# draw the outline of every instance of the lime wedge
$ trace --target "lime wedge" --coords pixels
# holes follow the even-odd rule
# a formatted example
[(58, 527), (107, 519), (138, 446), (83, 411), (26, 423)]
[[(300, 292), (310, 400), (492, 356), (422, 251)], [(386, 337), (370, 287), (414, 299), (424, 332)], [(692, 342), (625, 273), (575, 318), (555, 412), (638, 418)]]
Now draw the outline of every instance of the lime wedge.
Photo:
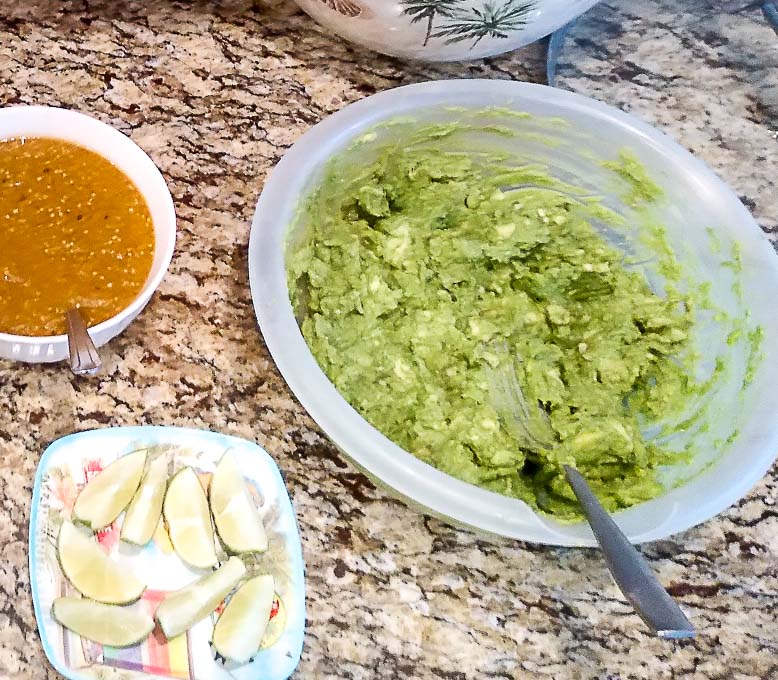
[(57, 544), (58, 557), (63, 573), (76, 589), (85, 596), (96, 601), (113, 604), (125, 604), (137, 600), (145, 589), (145, 585), (129, 573), (122, 563), (110, 559), (95, 541), (93, 537), (86, 534), (68, 521), (64, 521), (59, 532)]
[(188, 586), (169, 595), (158, 607), (155, 617), (166, 637), (171, 639), (183, 633), (214, 610), (245, 575), (246, 570), (242, 561), (236, 557), (232, 557), (214, 572), (205, 576)]
[(248, 580), (234, 593), (215, 626), (213, 637), (214, 648), (220, 655), (237, 663), (246, 663), (258, 652), (268, 624), (274, 599), (274, 580), (272, 575), (259, 575)]
[(110, 525), (126, 507), (138, 488), (144, 469), (146, 457), (146, 450), (139, 450), (118, 458), (87, 483), (78, 496), (73, 507), (73, 518), (87, 525), (94, 531), (98, 530)]
[(185, 467), (178, 471), (173, 477), (168, 486), (163, 505), (163, 513), (171, 541), (176, 552), (182, 560), (197, 568), (206, 568), (214, 566), (217, 562), (212, 525), (206, 495), (197, 475), (191, 467)]
[(136, 545), (142, 546), (149, 542), (158, 524), (161, 516), (168, 476), (168, 457), (163, 454), (154, 459), (150, 464), (146, 473), (125, 514), (121, 531), (121, 538)]
[(209, 498), (211, 510), (219, 537), (228, 552), (237, 554), (266, 551), (268, 544), (267, 536), (255, 503), (233, 456), (230, 452), (226, 452), (218, 464), (211, 480), (209, 491)]
[(52, 616), (58, 623), (84, 638), (91, 640), (100, 644), (115, 647), (126, 647), (140, 643), (148, 637), (154, 628), (154, 621), (151, 616), (137, 607), (122, 607), (96, 602), (92, 600), (73, 597), (62, 597), (54, 600), (52, 607)]
[(273, 606), (271, 610), (270, 619), (260, 646), (260, 650), (267, 649), (276, 643), (280, 638), (286, 628), (287, 616), (287, 612), (283, 602), (277, 592), (274, 597)]

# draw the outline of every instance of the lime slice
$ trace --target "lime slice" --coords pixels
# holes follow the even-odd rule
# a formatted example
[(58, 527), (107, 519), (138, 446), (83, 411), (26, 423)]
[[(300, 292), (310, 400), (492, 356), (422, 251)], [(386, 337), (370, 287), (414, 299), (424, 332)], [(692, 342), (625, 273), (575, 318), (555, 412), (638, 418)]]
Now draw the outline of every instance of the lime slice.
[(78, 496), (73, 507), (73, 515), (75, 519), (87, 525), (94, 531), (110, 525), (126, 507), (138, 488), (144, 469), (146, 457), (146, 450), (139, 450), (118, 458), (87, 483)]
[(126, 511), (121, 530), (121, 538), (131, 543), (141, 546), (149, 542), (159, 522), (168, 478), (168, 458), (164, 454), (159, 456), (151, 462), (141, 484)]
[(259, 575), (248, 580), (235, 592), (217, 622), (213, 633), (213, 644), (216, 651), (222, 656), (238, 663), (246, 663), (258, 652), (268, 624), (275, 595), (274, 590), (274, 580), (272, 575)]
[(166, 637), (171, 639), (183, 633), (214, 610), (247, 572), (243, 563), (238, 557), (232, 557), (214, 572), (201, 578), (194, 583), (169, 595), (158, 607), (155, 617)]
[(52, 616), (58, 623), (84, 638), (91, 640), (100, 644), (115, 647), (126, 647), (140, 643), (150, 635), (154, 627), (154, 621), (151, 616), (137, 607), (122, 607), (96, 602), (92, 600), (73, 597), (62, 597), (54, 600), (52, 607)]
[(191, 467), (185, 467), (174, 475), (168, 486), (163, 505), (163, 513), (173, 547), (180, 558), (192, 566), (199, 568), (213, 567), (217, 562), (212, 525), (206, 495), (197, 475)]
[(123, 564), (109, 558), (92, 537), (77, 528), (70, 521), (64, 521), (59, 532), (57, 544), (58, 557), (63, 573), (76, 589), (85, 596), (97, 601), (112, 604), (125, 604), (137, 600), (145, 589), (145, 585), (129, 573)]
[(228, 552), (239, 554), (251, 552), (261, 552), (267, 550), (268, 540), (258, 510), (234, 458), (230, 452), (226, 452), (218, 464), (212, 478), (209, 489), (209, 498), (211, 510), (219, 537)]
[(283, 633), (286, 627), (287, 617), (287, 612), (283, 601), (276, 592), (270, 616), (270, 619), (260, 646), (260, 650), (267, 649), (276, 643)]

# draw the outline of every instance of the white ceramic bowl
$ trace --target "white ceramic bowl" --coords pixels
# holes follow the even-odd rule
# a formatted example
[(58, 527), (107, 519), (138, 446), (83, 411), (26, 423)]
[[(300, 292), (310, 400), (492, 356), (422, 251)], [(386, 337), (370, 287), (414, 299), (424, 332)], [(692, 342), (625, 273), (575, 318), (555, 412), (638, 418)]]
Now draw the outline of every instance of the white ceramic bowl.
[[(142, 310), (158, 286), (170, 263), (175, 243), (176, 227), (173, 200), (163, 177), (147, 154), (126, 136), (114, 128), (84, 114), (64, 109), (34, 106), (16, 106), (0, 109), (0, 139), (23, 136), (57, 138), (81, 145), (99, 154), (120, 169), (132, 180), (147, 202), (153, 222), (155, 237), (155, 250), (151, 270), (142, 289), (130, 305), (113, 317), (90, 328), (89, 332), (96, 346), (101, 346), (123, 331)], [(0, 357), (34, 363), (60, 361), (68, 357), (67, 335), (29, 337), (0, 333)]]
[[(615, 158), (624, 147), (630, 148), (666, 193), (657, 218), (668, 227), (668, 239), (684, 269), (710, 281), (712, 298), (731, 315), (743, 315), (744, 299), (751, 314), (750, 323), (763, 325), (765, 358), (750, 385), (742, 389), (746, 350), (728, 345), (726, 334), (707, 324), (698, 325), (699, 341), (709, 368), (717, 356), (723, 356), (728, 369), (710, 407), (708, 440), (689, 465), (675, 465), (662, 472), (668, 488), (664, 495), (616, 514), (616, 520), (634, 543), (658, 539), (700, 523), (741, 498), (767, 470), (778, 453), (778, 404), (773, 393), (778, 380), (778, 362), (769, 356), (778, 343), (778, 319), (774, 313), (778, 290), (778, 258), (763, 233), (732, 191), (703, 164), (661, 132), (620, 111), (583, 96), (544, 86), (506, 81), (457, 80), (406, 86), (367, 98), (322, 121), (298, 141), (273, 171), (259, 200), (250, 238), (249, 266), (253, 300), (264, 339), (288, 385), (323, 430), (365, 472), (407, 500), (449, 520), (500, 535), (559, 545), (593, 545), (593, 538), (586, 524), (562, 524), (536, 513), (523, 502), (495, 494), (457, 480), (425, 464), (384, 437), (349, 406), (320, 369), (301, 335), (289, 300), (284, 263), (289, 226), (294, 223), (303, 196), (316, 184), (328, 159), (381, 122), (398, 116), (441, 122), (461, 118), (463, 110), (493, 106), (531, 113), (533, 117), (510, 116), (510, 125), (526, 135), (504, 140), (504, 151), (549, 164), (555, 174), (574, 176), (575, 183), (605, 197), (607, 205), (620, 210), (622, 189), (609, 186), (599, 160)], [(739, 243), (742, 250), (742, 299), (734, 295), (732, 272), (711, 255), (709, 228), (715, 228), (722, 242)], [(735, 426), (740, 432), (732, 443), (715, 445), (716, 438), (724, 441)], [(538, 141), (538, 134), (554, 137), (556, 146)], [(383, 126), (376, 134), (391, 135), (398, 126)]]
[(444, 61), (476, 59), (512, 50), (535, 41), (561, 27), (593, 6), (598, 0), (296, 0), (297, 4), (326, 28), (351, 41), (383, 53), (401, 57), (430, 61)]

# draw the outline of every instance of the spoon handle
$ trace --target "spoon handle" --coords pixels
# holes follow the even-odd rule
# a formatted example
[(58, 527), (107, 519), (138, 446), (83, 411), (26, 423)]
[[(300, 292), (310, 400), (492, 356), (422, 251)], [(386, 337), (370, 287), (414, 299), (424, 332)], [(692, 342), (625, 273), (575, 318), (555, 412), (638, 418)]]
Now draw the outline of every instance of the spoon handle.
[(564, 465), (565, 474), (590, 525), (616, 583), (644, 621), (659, 637), (670, 639), (695, 637), (695, 630), (678, 605), (658, 581), (645, 559), (628, 540), (599, 502), (586, 481), (574, 468)]
[(80, 311), (76, 308), (72, 308), (66, 312), (66, 322), (71, 370), (77, 375), (93, 375), (101, 369), (101, 361), (96, 348), (88, 332)]

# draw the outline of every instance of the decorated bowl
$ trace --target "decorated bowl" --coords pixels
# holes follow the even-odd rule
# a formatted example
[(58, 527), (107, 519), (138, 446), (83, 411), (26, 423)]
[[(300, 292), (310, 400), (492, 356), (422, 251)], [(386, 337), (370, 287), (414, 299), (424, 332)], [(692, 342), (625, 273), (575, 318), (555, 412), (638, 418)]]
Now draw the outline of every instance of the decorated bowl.
[(481, 58), (509, 51), (533, 42), (553, 32), (593, 6), (598, 0), (296, 0), (297, 4), (324, 27), (351, 41), (380, 52), (400, 57), (430, 61), (454, 61)]

